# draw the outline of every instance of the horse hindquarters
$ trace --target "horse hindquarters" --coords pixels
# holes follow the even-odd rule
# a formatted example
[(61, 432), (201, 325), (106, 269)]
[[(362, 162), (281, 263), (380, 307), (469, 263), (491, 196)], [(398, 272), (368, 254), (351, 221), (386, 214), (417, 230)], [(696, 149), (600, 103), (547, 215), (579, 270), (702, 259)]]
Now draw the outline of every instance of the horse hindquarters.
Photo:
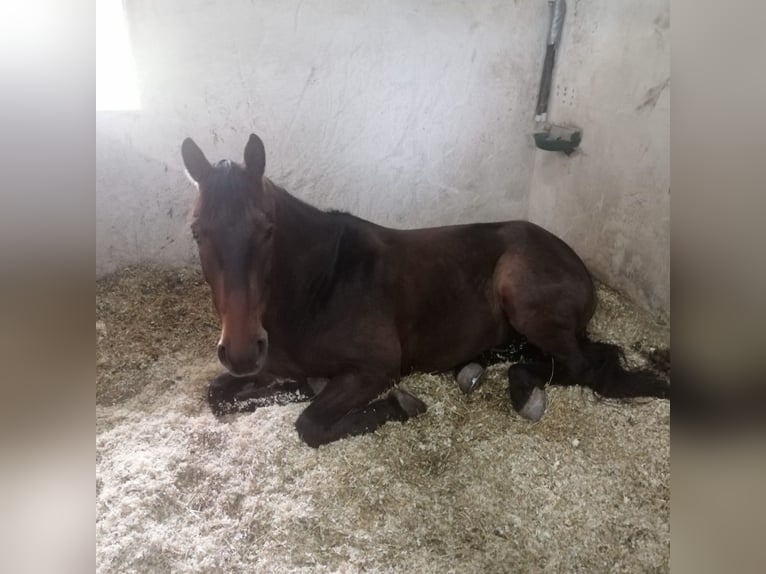
[(512, 366), (509, 370), (510, 390), (514, 408), (524, 416), (536, 421), (541, 415), (545, 405), (543, 400), (528, 416), (523, 412), (536, 387), (542, 389), (549, 382), (553, 384), (581, 384), (591, 388), (604, 397), (669, 396), (669, 386), (649, 371), (628, 371), (620, 365), (621, 352), (617, 346), (589, 341), (585, 335), (587, 325), (595, 309), (595, 289), (584, 265), (569, 247), (549, 233), (531, 228), (528, 233), (532, 238), (524, 243), (524, 247), (509, 251), (499, 259), (495, 274), (495, 290), (508, 320), (512, 327), (554, 360)]

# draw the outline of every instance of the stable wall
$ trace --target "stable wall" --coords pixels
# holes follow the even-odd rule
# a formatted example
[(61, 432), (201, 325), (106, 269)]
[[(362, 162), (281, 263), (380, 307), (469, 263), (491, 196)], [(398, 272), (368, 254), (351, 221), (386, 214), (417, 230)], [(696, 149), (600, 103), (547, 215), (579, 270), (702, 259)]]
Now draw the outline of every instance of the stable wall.
[(187, 223), (194, 191), (183, 173), (179, 142), (191, 135), (212, 159), (240, 159), (249, 132), (258, 133), (266, 143), (268, 175), (299, 197), (321, 207), (340, 208), (389, 226), (408, 227), (529, 217), (560, 235), (578, 251), (595, 274), (650, 309), (667, 312), (669, 301), (669, 1), (570, 0), (551, 100), (551, 119), (558, 123), (572, 122), (585, 130), (580, 152), (570, 157), (535, 150), (532, 139), (534, 109), (548, 23), (548, 3), (491, 1), (463, 2), (257, 1), (127, 1), (142, 104), (140, 112), (97, 112), (97, 274), (103, 274), (130, 263), (147, 262), (175, 265), (196, 261)]
[(186, 222), (194, 190), (184, 176), (179, 147), (184, 137), (192, 136), (212, 161), (225, 158), (240, 160), (250, 131), (261, 135), (267, 149), (267, 175), (297, 196), (321, 207), (335, 207), (390, 226), (409, 227), (525, 217), (535, 149), (529, 138), (549, 13), (545, 2), (459, 1), (420, 2), (400, 1), (379, 2), (351, 0), (277, 2), (174, 0), (157, 1), (127, 1), (142, 106), (140, 112), (97, 112), (97, 274), (136, 262), (179, 264), (196, 260)]
[(647, 308), (669, 313), (670, 293), (670, 100), (669, 93), (670, 73), (669, 0), (624, 0), (618, 3), (599, 0), (570, 1), (558, 62), (554, 75), (550, 119), (557, 123), (576, 125), (584, 129), (580, 151), (570, 157), (541, 151), (536, 154), (532, 181), (529, 192), (529, 219), (542, 225), (565, 239), (583, 258), (594, 274)]

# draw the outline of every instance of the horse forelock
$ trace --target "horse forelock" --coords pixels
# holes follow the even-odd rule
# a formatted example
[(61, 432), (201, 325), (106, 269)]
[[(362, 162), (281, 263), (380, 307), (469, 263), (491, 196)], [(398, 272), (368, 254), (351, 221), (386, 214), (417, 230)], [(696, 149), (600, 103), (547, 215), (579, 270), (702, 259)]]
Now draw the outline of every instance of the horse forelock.
[(228, 224), (240, 219), (257, 208), (251, 182), (244, 168), (238, 164), (227, 160), (222, 160), (216, 164), (210, 177), (201, 188), (196, 213), (198, 218), (211, 224)]

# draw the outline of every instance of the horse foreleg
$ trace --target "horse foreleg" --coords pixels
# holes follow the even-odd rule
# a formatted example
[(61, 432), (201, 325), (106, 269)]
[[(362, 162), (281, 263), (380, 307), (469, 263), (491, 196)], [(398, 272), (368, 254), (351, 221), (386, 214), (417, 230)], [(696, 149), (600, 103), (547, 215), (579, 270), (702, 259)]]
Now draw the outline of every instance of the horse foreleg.
[(209, 405), (214, 414), (221, 415), (237, 412), (251, 412), (261, 406), (307, 401), (315, 394), (310, 384), (306, 381), (287, 381), (279, 380), (267, 373), (260, 373), (254, 376), (236, 377), (228, 373), (223, 373), (209, 383), (207, 396)]
[(372, 400), (391, 385), (391, 379), (381, 375), (365, 373), (358, 373), (331, 379), (311, 403), (299, 416), (295, 425), (301, 439), (309, 446), (316, 447), (345, 437), (371, 433), (389, 420), (404, 421), (426, 411), (426, 405), (413, 395), (400, 389), (393, 389), (385, 398)]

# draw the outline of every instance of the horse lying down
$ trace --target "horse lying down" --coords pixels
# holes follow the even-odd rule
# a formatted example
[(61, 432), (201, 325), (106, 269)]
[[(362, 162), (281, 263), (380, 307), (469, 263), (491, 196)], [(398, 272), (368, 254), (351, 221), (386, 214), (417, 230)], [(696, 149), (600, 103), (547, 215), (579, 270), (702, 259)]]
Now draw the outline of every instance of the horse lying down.
[(539, 226), (525, 221), (474, 224), (410, 230), (389, 229), (346, 213), (322, 211), (297, 199), (265, 177), (265, 150), (262, 141), (252, 134), (245, 147), (243, 165), (224, 160), (212, 165), (192, 139), (185, 139), (180, 149), (187, 172), (198, 188), (191, 227), (222, 330), (216, 352), (227, 372), (210, 382), (208, 397), (214, 413), (254, 409), (260, 402), (279, 395), (311, 401), (294, 423), (301, 439), (313, 448), (348, 436), (371, 432), (389, 420), (405, 421), (427, 410), (424, 402), (394, 385), (400, 376), (413, 371), (442, 372), (457, 369), (458, 384), (469, 393), (481, 379), (484, 363), (474, 361), (492, 349), (525, 339), (539, 353), (536, 359), (512, 365), (508, 372), (510, 396), (514, 409), (523, 417), (536, 421), (545, 413), (545, 384), (582, 384), (604, 397), (670, 397), (670, 384), (649, 370), (627, 370), (620, 365), (621, 350), (617, 346), (589, 340), (585, 332), (596, 306), (595, 286), (583, 262), (566, 243)]

